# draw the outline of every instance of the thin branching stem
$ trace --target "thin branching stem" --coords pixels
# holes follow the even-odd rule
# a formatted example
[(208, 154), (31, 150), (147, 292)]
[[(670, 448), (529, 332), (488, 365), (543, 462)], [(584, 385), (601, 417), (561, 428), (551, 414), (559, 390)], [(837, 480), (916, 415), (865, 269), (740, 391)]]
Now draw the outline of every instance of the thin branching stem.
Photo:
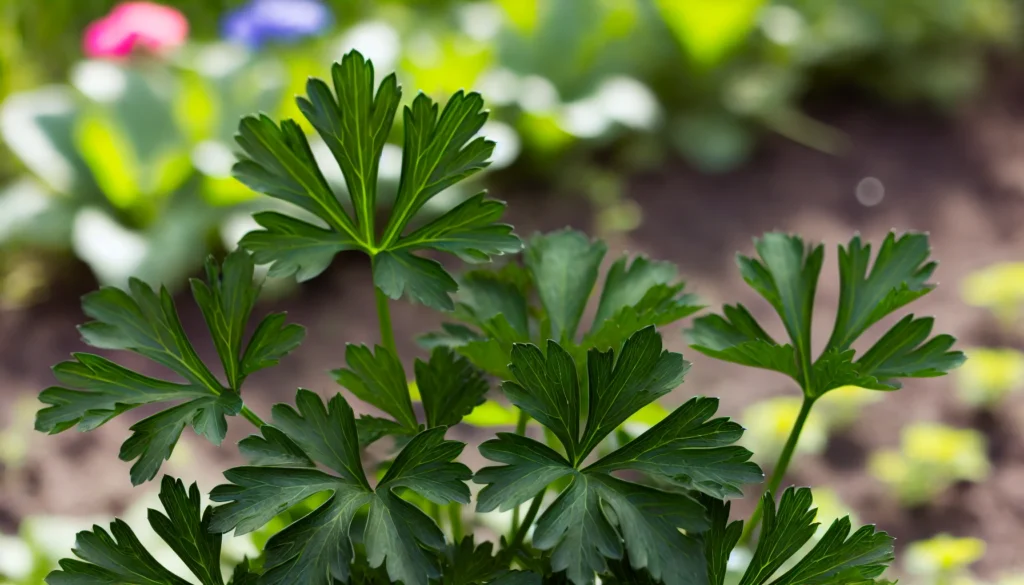
[[(773, 469), (765, 491), (775, 496), (788, 468), (797, 447), (800, 435), (815, 401), (815, 399), (805, 396), (800, 411), (788, 438), (776, 464)], [(763, 512), (762, 500), (760, 498), (752, 516), (745, 526), (740, 540), (740, 544), (748, 544), (755, 528), (760, 522)]]
[(246, 406), (243, 406), (240, 413), (244, 418), (250, 422), (259, 429), (266, 424), (262, 419)]

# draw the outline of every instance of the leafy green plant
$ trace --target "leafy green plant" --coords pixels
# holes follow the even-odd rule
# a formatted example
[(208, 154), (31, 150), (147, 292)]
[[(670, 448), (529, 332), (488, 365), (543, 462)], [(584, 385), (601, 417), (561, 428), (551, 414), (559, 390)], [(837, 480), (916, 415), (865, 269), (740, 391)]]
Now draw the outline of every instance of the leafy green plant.
[[(933, 318), (906, 315), (858, 357), (853, 344), (874, 324), (934, 289), (927, 281), (937, 265), (932, 261), (926, 234), (887, 235), (872, 263), (872, 249), (857, 236), (839, 248), (840, 299), (833, 330), (822, 352), (815, 358), (812, 354), (811, 332), (816, 288), (824, 259), (824, 245), (808, 246), (797, 236), (771, 232), (755, 242), (757, 259), (740, 255), (736, 259), (745, 282), (768, 302), (781, 319), (790, 343), (780, 343), (774, 340), (743, 305), (725, 305), (723, 313), (697, 318), (688, 333), (693, 348), (709, 356), (734, 363), (776, 371), (792, 378), (803, 392), (802, 406), (768, 482), (766, 493), (773, 493), (779, 488), (815, 402), (832, 390), (850, 385), (887, 392), (900, 389), (902, 378), (939, 376), (960, 365), (965, 359), (961, 352), (951, 350), (955, 339), (946, 333), (932, 337)], [(747, 524), (746, 539), (756, 523)], [(753, 518), (760, 518), (761, 505)]]
[[(136, 484), (154, 479), (187, 425), (216, 444), (223, 440), (228, 422), (243, 418), (258, 430), (238, 444), (247, 464), (225, 471), (226, 482), (209, 492), (213, 505), (202, 510), (199, 490), (167, 476), (162, 480), (162, 511), (151, 511), (149, 521), (190, 574), (203, 585), (389, 583), (409, 585), (653, 583), (725, 585), (728, 560), (741, 539), (744, 522), (730, 519), (730, 499), (764, 477), (748, 450), (735, 444), (744, 430), (728, 418), (716, 417), (717, 399), (695, 396), (641, 432), (626, 432), (622, 425), (681, 384), (690, 364), (666, 347), (656, 328), (697, 310), (671, 265), (642, 259), (615, 261), (606, 279), (589, 333), (577, 334), (605, 247), (571, 231), (533, 237), (526, 246), (523, 265), (470, 273), (462, 278), (466, 298), (454, 303), (458, 282), (430, 254), (447, 252), (474, 263), (520, 250), (520, 240), (499, 220), (505, 205), (479, 195), (426, 222), (419, 213), (432, 197), (486, 166), (492, 143), (477, 135), (486, 117), (479, 94), (456, 93), (443, 109), (421, 93), (405, 109), (403, 169), (396, 205), (388, 217), (378, 217), (374, 203), (381, 144), (400, 105), (400, 90), (391, 75), (377, 85), (372, 64), (352, 52), (332, 68), (333, 88), (315, 78), (297, 105), (331, 149), (345, 177), (351, 207), (344, 206), (325, 180), (297, 123), (255, 116), (242, 120), (238, 140), (243, 152), (234, 173), (246, 185), (294, 205), (292, 211), (257, 214), (259, 225), (223, 263), (208, 262), (205, 280), (192, 281), (192, 294), (207, 323), (220, 366), (203, 361), (181, 327), (171, 295), (134, 280), (126, 291), (107, 287), (84, 298), (84, 311), (95, 320), (79, 329), (92, 347), (135, 353), (171, 370), (179, 380), (156, 379), (92, 354), (77, 354), (54, 370), (62, 386), (44, 390), (36, 427), (42, 431), (91, 430), (143, 404), (161, 410), (135, 424), (121, 451)], [(923, 293), (928, 269), (916, 269), (909, 285), (882, 268), (863, 280), (864, 249), (856, 239), (845, 257), (844, 310), (836, 334), (843, 349), (803, 370), (809, 339), (799, 336), (795, 347), (774, 345), (741, 307), (726, 308), (731, 320), (707, 316), (697, 323), (702, 351), (729, 358), (762, 359), (808, 382), (809, 404), (839, 381), (892, 389), (894, 377), (934, 374), (958, 359), (945, 337), (918, 347), (931, 328), (928, 320), (904, 321), (856, 363), (846, 345), (879, 316), (861, 306), (896, 308)], [(277, 363), (298, 346), (304, 331), (278, 314), (266, 317), (245, 337), (260, 287), (253, 280), (255, 263), (270, 263), (270, 273), (312, 279), (340, 252), (358, 252), (371, 257), (382, 346), (349, 345), (336, 377), (345, 390), (327, 398), (299, 388), (293, 404), (276, 404), (267, 423), (244, 404), (242, 391), (249, 374)], [(875, 580), (893, 559), (893, 538), (869, 525), (854, 530), (849, 516), (834, 520), (820, 537), (810, 488), (788, 488), (776, 502), (774, 478), (759, 507), (761, 532), (740, 581), (743, 585), (857, 584)], [(46, 578), (50, 585), (96, 583), (180, 585), (189, 582), (154, 559), (125, 521), (79, 533), (74, 555)], [(769, 235), (759, 247), (767, 263), (742, 261), (753, 283), (778, 305), (796, 334), (808, 323), (821, 250), (811, 253), (810, 267), (798, 272), (803, 246), (796, 238)], [(473, 326), (450, 324), (433, 337), (430, 359), (415, 361), (415, 397), (394, 342), (389, 302), (402, 296), (453, 313)], [(466, 445), (446, 438), (447, 431), (483, 402), (491, 384), (486, 372), (498, 373), (505, 398), (520, 412), (516, 432), (499, 433), (478, 447), (491, 465), (474, 472), (458, 460)], [(461, 507), (475, 501), (477, 513), (529, 506), (508, 536), (489, 543)], [(263, 552), (226, 571), (220, 565), (221, 534), (257, 534)], [(393, 436), (393, 458), (366, 470), (361, 449), (384, 436)], [(889, 240), (880, 256), (890, 261), (906, 240)], [(352, 397), (379, 410), (356, 418)], [(801, 290), (799, 311), (789, 304)]]

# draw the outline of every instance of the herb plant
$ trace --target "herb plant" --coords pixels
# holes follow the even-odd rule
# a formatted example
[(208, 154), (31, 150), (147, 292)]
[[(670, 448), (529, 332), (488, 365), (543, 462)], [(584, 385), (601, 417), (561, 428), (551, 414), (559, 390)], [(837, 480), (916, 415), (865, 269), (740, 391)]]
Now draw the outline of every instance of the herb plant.
[[(294, 213), (257, 213), (259, 225), (221, 265), (212, 260), (191, 290), (210, 330), (220, 365), (203, 361), (183, 331), (171, 295), (133, 280), (127, 292), (107, 287), (84, 298), (84, 311), (95, 320), (80, 327), (85, 341), (96, 348), (134, 352), (171, 370), (178, 380), (155, 379), (93, 354), (79, 354), (54, 369), (61, 386), (44, 390), (36, 427), (41, 431), (91, 430), (139, 405), (158, 405), (164, 409), (136, 423), (119, 457), (134, 462), (130, 477), (136, 485), (154, 479), (187, 425), (216, 444), (239, 414), (258, 431), (238, 444), (247, 464), (225, 471), (226, 482), (209, 492), (214, 505), (201, 510), (199, 488), (165, 476), (160, 486), (164, 512), (152, 511), (149, 522), (202, 585), (385, 583), (412, 585), (648, 583), (722, 585), (745, 523), (730, 519), (730, 499), (763, 479), (748, 450), (735, 444), (744, 429), (716, 413), (717, 399), (693, 397), (637, 437), (623, 431), (622, 424), (680, 385), (690, 364), (667, 348), (656, 328), (699, 311), (670, 264), (622, 257), (611, 266), (586, 333), (579, 329), (606, 250), (604, 245), (569, 230), (530, 238), (519, 262), (463, 274), (461, 286), (432, 255), (446, 252), (473, 263), (520, 251), (522, 243), (500, 219), (505, 205), (479, 194), (426, 223), (419, 212), (429, 199), (485, 167), (494, 144), (477, 136), (486, 118), (479, 94), (458, 92), (442, 108), (421, 93), (403, 111), (404, 152), (398, 196), (389, 215), (377, 215), (377, 164), (402, 98), (393, 74), (376, 85), (373, 66), (353, 51), (332, 69), (333, 87), (313, 78), (298, 108), (328, 145), (346, 179), (347, 199), (331, 191), (297, 122), (250, 116), (240, 124), (236, 177), (253, 189), (295, 205)], [(793, 237), (771, 234), (757, 244), (762, 260), (740, 259), (745, 277), (780, 311), (793, 345), (775, 343), (741, 306), (698, 320), (692, 333), (696, 349), (723, 359), (783, 371), (800, 382), (806, 400), (789, 443), (794, 443), (814, 400), (832, 388), (850, 384), (893, 390), (899, 377), (939, 375), (959, 361), (948, 335), (927, 340), (932, 320), (906, 317), (858, 360), (850, 346), (870, 324), (925, 293), (931, 268), (923, 235), (887, 239), (871, 272), (866, 271), (871, 250), (856, 239), (842, 251), (843, 294), (839, 320), (826, 352), (814, 362), (809, 355), (811, 309), (822, 253)], [(300, 388), (292, 404), (277, 404), (268, 423), (244, 405), (242, 389), (249, 374), (277, 363), (300, 344), (304, 329), (270, 314), (245, 336), (260, 286), (253, 281), (254, 264), (269, 264), (271, 275), (317, 276), (342, 250), (364, 253), (371, 259), (382, 345), (349, 345), (335, 379), (348, 391), (325, 398)], [(848, 517), (836, 521), (810, 546), (818, 527), (810, 488), (777, 489), (793, 448), (790, 444), (759, 502), (760, 533), (741, 585), (859, 584), (877, 578), (893, 558), (893, 539), (869, 526), (854, 529)], [(154, 560), (123, 521), (79, 534), (74, 556), (46, 578), (51, 585), (112, 583), (177, 585), (189, 582)], [(492, 465), (474, 472), (457, 460), (466, 445), (445, 438), (448, 429), (485, 401), (495, 376), (506, 400), (520, 412), (515, 433), (499, 433), (478, 447)], [(415, 392), (395, 346), (388, 303), (403, 297), (452, 313), (456, 321), (424, 339), (431, 357), (414, 363)], [(218, 555), (222, 533), (252, 533), (284, 515), (295, 519), (270, 537), (260, 556), (223, 573)], [(529, 508), (497, 542), (479, 542), (475, 524), (466, 525), (462, 507), (475, 499), (477, 512)], [(381, 467), (367, 470), (361, 449), (385, 436), (393, 436), (395, 455)], [(378, 408), (380, 416), (354, 416), (352, 397)]]

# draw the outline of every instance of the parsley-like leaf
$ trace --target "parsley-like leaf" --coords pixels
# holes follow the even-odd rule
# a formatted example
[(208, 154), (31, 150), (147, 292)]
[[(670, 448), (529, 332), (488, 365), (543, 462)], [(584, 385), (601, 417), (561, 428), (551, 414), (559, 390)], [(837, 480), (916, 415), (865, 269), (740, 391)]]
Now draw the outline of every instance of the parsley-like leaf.
[[(446, 323), (441, 331), (421, 338), (421, 343), (428, 347), (446, 346), (455, 348), (480, 368), (503, 379), (509, 378), (508, 357), (514, 343), (541, 343), (553, 337), (582, 365), (587, 349), (618, 349), (631, 335), (648, 326), (665, 326), (701, 310), (693, 295), (685, 293), (674, 264), (623, 255), (612, 265), (601, 288), (597, 312), (588, 329), (580, 336), (579, 331), (582, 316), (597, 283), (600, 265), (607, 251), (605, 243), (592, 241), (584, 234), (569, 229), (531, 237), (523, 253), (523, 266), (509, 264), (499, 269), (471, 271), (460, 278), (459, 300), (454, 315), (462, 324)], [(539, 304), (532, 303), (534, 290)]]
[(456, 283), (439, 263), (416, 253), (431, 250), (452, 253), (469, 262), (487, 261), (493, 256), (517, 252), (522, 245), (509, 226), (497, 223), (504, 211), (504, 204), (478, 194), (419, 228), (409, 229), (428, 200), (486, 167), (495, 143), (477, 136), (487, 117), (481, 97), (475, 93), (456, 92), (442, 109), (423, 93), (404, 109), (404, 151), (397, 197), (382, 234), (376, 233), (377, 182), (380, 159), (401, 101), (401, 90), (393, 74), (385, 77), (376, 89), (373, 65), (353, 50), (331, 68), (334, 92), (322, 80), (310, 79), (306, 97), (298, 98), (299, 109), (324, 141), (342, 170), (355, 217), (346, 211), (324, 177), (298, 124), (288, 119), (279, 126), (265, 116), (243, 118), (237, 140), (245, 153), (234, 169), (235, 176), (252, 189), (293, 204), (312, 214), (318, 224), (276, 212), (263, 212), (255, 217), (262, 229), (246, 235), (241, 244), (253, 252), (258, 262), (271, 264), (271, 275), (296, 275), (299, 280), (311, 279), (323, 271), (340, 250), (363, 250), (373, 258), (374, 284), (394, 300), (404, 295), (436, 309), (451, 310)]
[[(296, 398), (297, 410), (281, 403), (273, 408), (273, 424), (262, 427), (262, 437), (249, 437), (243, 450), (253, 465), (228, 470), (224, 476), (232, 483), (216, 487), (210, 495), (214, 501), (227, 503), (216, 509), (211, 529), (222, 533), (233, 529), (240, 535), (260, 528), (275, 516), (315, 493), (330, 492), (332, 496), (322, 505), (273, 536), (267, 543), (264, 582), (268, 585), (301, 583), (313, 585), (331, 585), (334, 579), (347, 581), (353, 557), (352, 521), (359, 510), (369, 507), (365, 531), (362, 537), (370, 567), (385, 566), (391, 579), (410, 585), (426, 585), (429, 578), (439, 577), (437, 558), (426, 551), (444, 548), (444, 535), (431, 519), (415, 506), (397, 495), (396, 490), (407, 489), (437, 504), (469, 503), (469, 490), (464, 482), (472, 475), (464, 465), (455, 462), (464, 444), (444, 440), (444, 426), (424, 431), (409, 440), (375, 488), (371, 487), (362, 469), (356, 424), (351, 408), (339, 393), (326, 405), (312, 392), (300, 389)], [(320, 464), (334, 473), (319, 470), (315, 465)]]
[[(883, 532), (876, 532), (873, 526), (864, 526), (853, 532), (849, 516), (836, 520), (801, 560), (780, 575), (775, 575), (781, 567), (793, 558), (813, 537), (819, 526), (815, 521), (816, 509), (812, 508), (812, 494), (809, 488), (788, 488), (777, 507), (771, 494), (767, 493), (762, 498), (763, 513), (761, 537), (749, 564), (740, 581), (740, 585), (843, 585), (867, 582), (879, 576), (893, 559), (893, 538)], [(710, 506), (712, 528), (703, 535), (711, 585), (725, 585), (725, 564), (732, 549), (738, 540), (743, 525), (741, 521), (728, 522), (729, 504), (716, 503)]]
[[(412, 436), (422, 430), (414, 411), (406, 375), (400, 362), (388, 349), (378, 346), (372, 352), (365, 346), (349, 345), (346, 352), (348, 367), (333, 371), (336, 380), (360, 399), (379, 408), (392, 416), (394, 420), (363, 415), (357, 422), (360, 443), (365, 446), (386, 435)], [(434, 348), (428, 361), (416, 360), (414, 366), (416, 386), (424, 408), (427, 428), (454, 426), (482, 402), (489, 386), (482, 373), (465, 358), (446, 347)]]
[[(73, 552), (78, 559), (64, 559), (59, 562), (60, 568), (47, 576), (46, 581), (49, 585), (104, 585), (114, 583), (129, 585), (187, 585), (191, 583), (167, 570), (146, 549), (129, 526), (120, 519), (111, 523), (109, 532), (98, 526), (78, 534)], [(160, 497), (165, 513), (150, 509), (148, 519), (154, 531), (171, 549), (202, 585), (224, 585), (221, 571), (221, 535), (210, 531), (212, 507), (201, 512), (199, 489), (194, 483), (187, 491), (181, 481), (165, 476), (161, 484)], [(255, 584), (248, 567), (248, 562), (244, 561), (236, 570), (231, 582), (234, 585)]]
[(815, 292), (824, 257), (823, 246), (807, 247), (799, 237), (770, 232), (754, 244), (759, 258), (737, 257), (745, 281), (769, 302), (782, 319), (790, 341), (782, 344), (771, 338), (743, 305), (725, 306), (722, 314), (697, 318), (688, 334), (693, 348), (712, 357), (744, 365), (777, 371), (792, 377), (812, 400), (835, 388), (850, 384), (884, 391), (901, 388), (900, 378), (940, 376), (964, 362), (963, 353), (951, 350), (956, 339), (946, 334), (930, 337), (934, 320), (908, 315), (892, 327), (858, 358), (851, 344), (873, 324), (930, 291), (934, 286), (926, 283), (937, 265), (929, 260), (927, 235), (914, 233), (899, 236), (888, 234), (871, 266), (871, 248), (855, 236), (847, 246), (839, 246), (840, 282), (840, 304), (830, 341), (816, 360), (811, 355), (811, 323)]
[[(510, 401), (549, 429), (557, 438), (566, 455), (532, 439), (504, 432), (480, 446), (483, 456), (503, 465), (481, 469), (473, 480), (486, 485), (478, 497), (478, 511), (513, 509), (556, 481), (568, 479), (568, 484), (538, 520), (532, 545), (551, 552), (552, 567), (578, 585), (593, 582), (595, 574), (608, 572), (608, 560), (627, 557), (632, 568), (643, 569), (670, 585), (704, 582), (704, 558), (694, 535), (709, 528), (703, 507), (690, 496), (623, 481), (611, 473), (626, 470), (643, 472), (658, 479), (717, 496), (724, 493), (738, 493), (742, 483), (761, 481), (760, 469), (748, 461), (751, 452), (731, 444), (742, 434), (739, 426), (724, 419), (711, 419), (718, 401), (695, 397), (638, 438), (588, 466), (584, 462), (600, 441), (633, 413), (679, 385), (689, 365), (677, 354), (663, 351), (661, 336), (650, 326), (631, 335), (619, 352), (590, 350), (587, 361), (588, 381), (585, 389), (577, 377), (577, 366), (567, 351), (554, 341), (548, 343), (546, 355), (533, 345), (516, 345), (511, 355), (513, 380), (502, 386)], [(582, 393), (588, 392), (588, 415), (583, 419)]]
[(221, 268), (211, 259), (206, 263), (207, 282), (192, 280), (192, 292), (207, 324), (225, 373), (223, 385), (198, 355), (185, 334), (169, 292), (163, 288), (158, 293), (140, 280), (131, 279), (128, 292), (108, 286), (85, 296), (82, 309), (95, 320), (80, 327), (84, 341), (95, 348), (131, 351), (167, 368), (183, 379), (176, 383), (139, 374), (98, 355), (75, 353), (74, 360), (60, 363), (53, 370), (62, 386), (49, 388), (40, 394), (40, 402), (50, 405), (37, 413), (36, 429), (55, 434), (76, 426), (83, 431), (93, 430), (118, 415), (144, 404), (176, 404), (133, 425), (133, 435), (124, 443), (120, 456), (125, 461), (137, 460), (131, 469), (131, 480), (136, 485), (152, 479), (173, 450), (184, 428), (189, 425), (216, 445), (226, 436), (226, 417), (238, 414), (242, 406), (240, 391), (248, 374), (273, 365), (301, 343), (305, 330), (297, 325), (286, 325), (284, 314), (269, 315), (261, 323), (245, 345), (245, 329), (261, 286), (253, 281), (254, 263), (248, 253), (239, 250), (228, 255)]

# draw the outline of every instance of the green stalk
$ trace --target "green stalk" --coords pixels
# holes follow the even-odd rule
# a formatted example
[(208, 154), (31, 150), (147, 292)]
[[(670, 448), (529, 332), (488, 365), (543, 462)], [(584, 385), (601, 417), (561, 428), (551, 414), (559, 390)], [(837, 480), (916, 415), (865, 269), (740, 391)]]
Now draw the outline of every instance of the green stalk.
[(462, 505), (457, 503), (453, 503), (448, 505), (449, 522), (451, 527), (452, 535), (454, 544), (458, 545), (462, 540), (464, 533), (462, 521)]
[[(525, 436), (525, 435), (530, 416), (520, 409), (515, 430), (516, 435)], [(512, 523), (510, 535), (513, 535), (517, 532), (520, 526), (520, 508), (518, 505), (513, 511)]]
[[(773, 498), (777, 496), (777, 491), (783, 479), (794, 454), (801, 433), (815, 400), (805, 395), (800, 411), (781, 454), (773, 470), (764, 493), (771, 493)], [(746, 524), (740, 539), (740, 544), (748, 544), (751, 538), (753, 531), (760, 521), (763, 513), (762, 500), (759, 498), (757, 506), (751, 518)]]
[(514, 556), (519, 547), (521, 546), (530, 527), (533, 523), (539, 511), (544, 499), (546, 488), (544, 488), (535, 496), (530, 506), (522, 523), (514, 533), (506, 548), (506, 552), (510, 555)]
[(246, 406), (243, 406), (240, 413), (241, 415), (259, 429), (266, 424), (263, 420)]
[(397, 358), (398, 356), (393, 327), (391, 321), (388, 298), (379, 288), (375, 286), (376, 307), (378, 315), (380, 334), (383, 346), (387, 349)]

